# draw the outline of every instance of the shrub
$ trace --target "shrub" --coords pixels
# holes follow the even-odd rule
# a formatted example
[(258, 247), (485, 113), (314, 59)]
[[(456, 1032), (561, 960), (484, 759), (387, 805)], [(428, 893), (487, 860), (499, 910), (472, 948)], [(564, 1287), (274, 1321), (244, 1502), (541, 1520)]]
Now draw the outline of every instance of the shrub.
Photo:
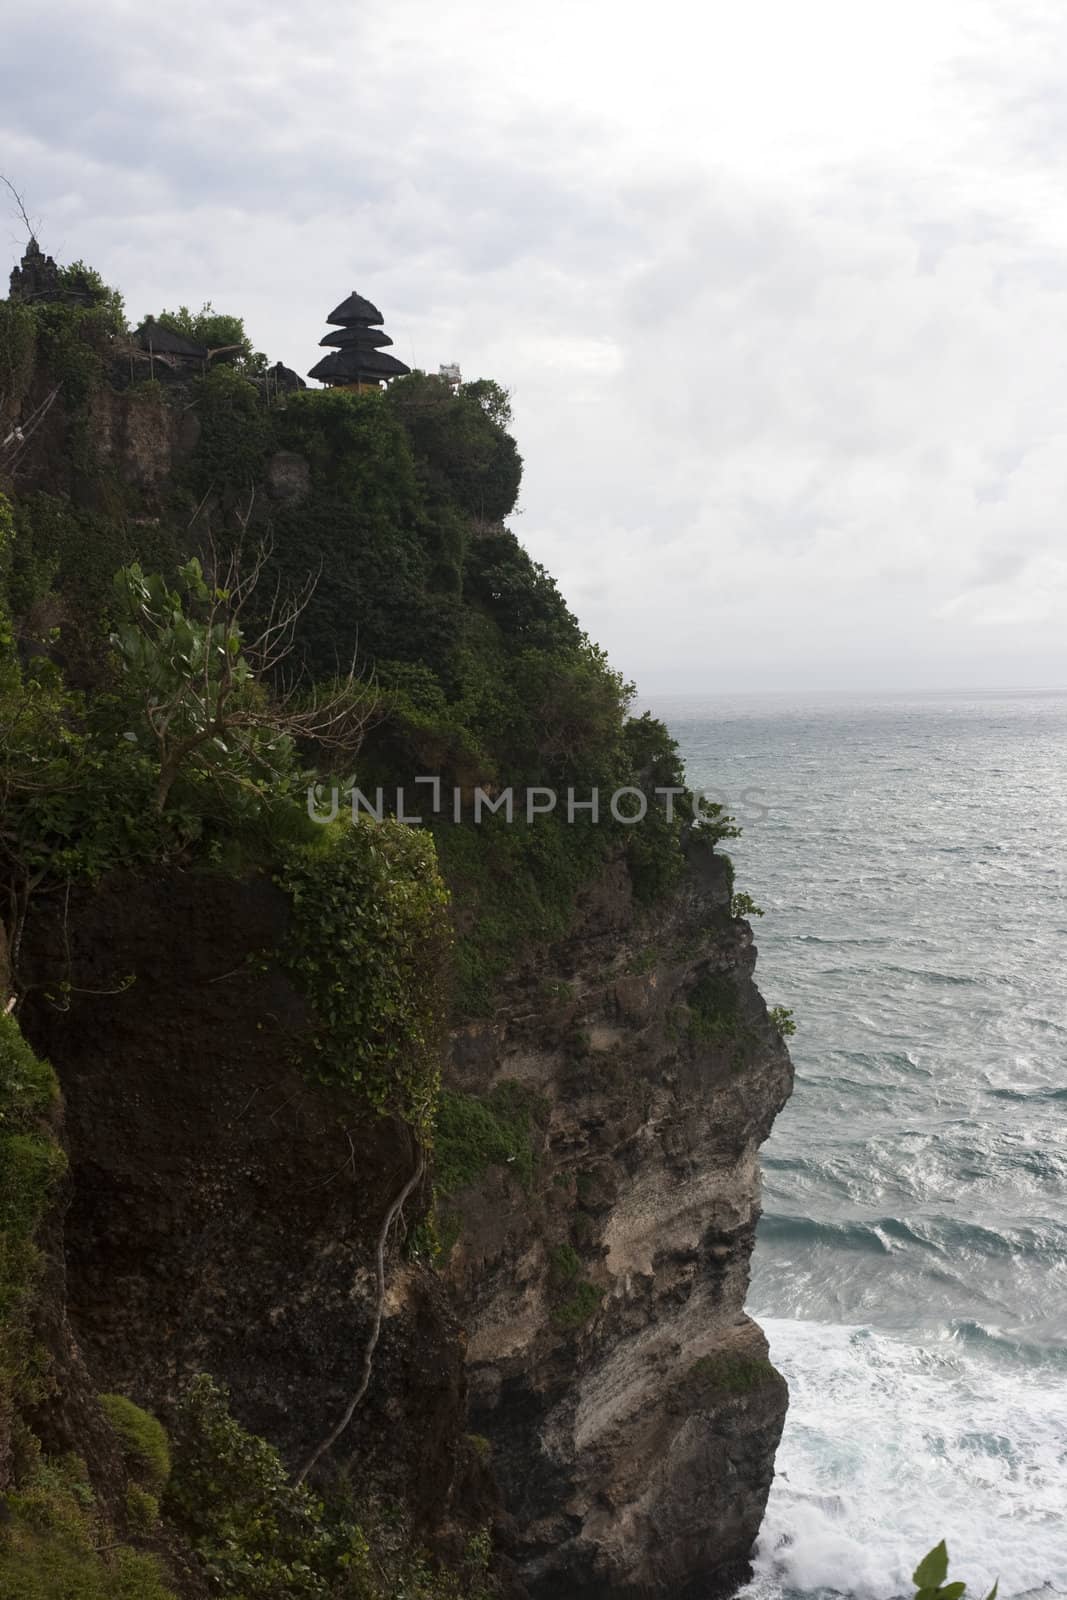
[(291, 924), (281, 959), (313, 1008), (313, 1031), (308, 1065), (320, 1081), (358, 1090), (377, 1111), (401, 1115), (425, 1140), (431, 1136), (439, 1084), (439, 1046), (444, 1023), (444, 965), (448, 949), (447, 898), (429, 836), (388, 819), (379, 824), (362, 817), (358, 823), (333, 823), (315, 844), (292, 847), (276, 879), (292, 900)]
[(127, 558), (126, 534), (120, 522), (74, 505), (66, 497), (42, 492), (20, 497), (16, 506), (16, 526), (9, 591), (13, 612), (24, 616), (55, 587), (91, 622), (91, 631), (98, 636), (98, 619), (107, 602), (115, 569)]
[(712, 1400), (722, 1394), (734, 1396), (749, 1393), (777, 1380), (776, 1370), (768, 1359), (737, 1352), (725, 1352), (700, 1358), (690, 1369), (688, 1376), (691, 1392), (700, 1399)]
[(106, 284), (99, 272), (80, 259), (59, 269), (60, 282), (66, 288), (88, 294), (90, 304), (104, 313), (106, 326), (111, 333), (122, 333), (127, 330), (123, 297), (118, 290)]
[(215, 1593), (241, 1596), (243, 1600), (318, 1600), (333, 1593), (333, 1581), (349, 1570), (354, 1576), (367, 1561), (367, 1544), (358, 1526), (327, 1521), (322, 1504), (309, 1490), (293, 1485), (277, 1452), (267, 1442), (245, 1431), (229, 1414), (227, 1392), (203, 1374), (193, 1380), (181, 1402), (174, 1431), (174, 1468), (164, 1503), (165, 1514), (189, 1537)]
[(97, 474), (99, 467), (91, 418), (91, 401), (104, 385), (114, 337), (122, 322), (120, 303), (105, 301), (89, 302), (41, 302), (32, 306), (37, 338), (36, 369), (58, 387), (66, 417), (65, 452), (67, 470), (85, 476)]
[(35, 1056), (11, 1015), (0, 1014), (0, 1438), (7, 1434), (18, 1406), (36, 1397), (36, 1374), (26, 1316), (41, 1264), (35, 1236), (54, 1189), (66, 1170), (66, 1161), (51, 1125), (58, 1099), (58, 1086), (51, 1068)]
[[(417, 519), (420, 507), (416, 469), (405, 430), (376, 397), (332, 389), (300, 392), (288, 397), (284, 413), (277, 420), (280, 445), (307, 458), (311, 471), (314, 498), (324, 505), (327, 501), (342, 500), (377, 526), (388, 525), (397, 544), (402, 543), (402, 530)], [(302, 554), (312, 554), (300, 522), (312, 508), (305, 503), (295, 515), (289, 537), (295, 538), (303, 531)], [(352, 564), (358, 564), (361, 553), (354, 548), (348, 552)], [(314, 564), (305, 559), (305, 571)]]
[[(164, 1503), (165, 1516), (193, 1543), (212, 1593), (239, 1596), (243, 1600), (461, 1600), (488, 1600), (492, 1590), (484, 1575), (492, 1552), (487, 1532), (479, 1530), (469, 1538), (453, 1572), (436, 1566), (419, 1550), (402, 1515), (381, 1505), (358, 1517), (343, 1487), (327, 1500), (292, 1482), (277, 1452), (267, 1442), (245, 1431), (229, 1413), (226, 1391), (204, 1374), (193, 1380), (179, 1406), (174, 1433), (174, 1470)], [(474, 1438), (470, 1447), (484, 1459), (482, 1447)]]
[(555, 1286), (560, 1287), (573, 1282), (581, 1273), (581, 1259), (575, 1249), (570, 1244), (561, 1244), (553, 1249), (549, 1258), (550, 1280)]
[(795, 1035), (797, 1028), (793, 1012), (790, 1008), (782, 1006), (775, 1006), (768, 1011), (768, 1019), (783, 1039)]
[(737, 1037), (739, 1030), (739, 999), (736, 987), (729, 975), (722, 973), (706, 973), (698, 981), (688, 996), (690, 1037), (696, 1041), (709, 1044), (721, 1044)]
[(730, 917), (735, 918), (763, 917), (764, 912), (747, 893), (740, 892), (732, 895), (730, 906)]
[(206, 580), (199, 559), (193, 558), (178, 569), (174, 588), (160, 574), (146, 575), (136, 563), (117, 572), (114, 582), (114, 610), (117, 626), (109, 638), (124, 673), (124, 685), (136, 723), (126, 736), (149, 747), (160, 770), (155, 809), (162, 812), (179, 773), (192, 767), (251, 791), (288, 774), (292, 766), (292, 743), (282, 717), (273, 714), (265, 687), (255, 677), (256, 658), (249, 660), (240, 617), (240, 601)]
[(552, 1310), (551, 1319), (554, 1325), (562, 1331), (573, 1331), (585, 1325), (595, 1314), (599, 1308), (603, 1298), (603, 1293), (589, 1282), (583, 1280), (577, 1284), (572, 1294)]

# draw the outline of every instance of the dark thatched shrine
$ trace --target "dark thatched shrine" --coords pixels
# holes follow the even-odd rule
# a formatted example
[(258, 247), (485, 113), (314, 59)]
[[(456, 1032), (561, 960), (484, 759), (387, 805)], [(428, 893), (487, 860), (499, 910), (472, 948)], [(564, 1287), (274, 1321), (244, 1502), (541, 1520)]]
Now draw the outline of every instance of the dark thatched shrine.
[(410, 367), (382, 350), (393, 342), (381, 329), (382, 314), (373, 304), (353, 291), (326, 319), (331, 329), (319, 343), (332, 348), (309, 372), (308, 376), (331, 386), (361, 391), (379, 389), (382, 383), (410, 372)]
[(206, 361), (209, 353), (207, 347), (193, 341), (149, 317), (136, 331), (133, 336), (142, 349), (151, 355), (169, 358), (171, 362), (202, 363)]

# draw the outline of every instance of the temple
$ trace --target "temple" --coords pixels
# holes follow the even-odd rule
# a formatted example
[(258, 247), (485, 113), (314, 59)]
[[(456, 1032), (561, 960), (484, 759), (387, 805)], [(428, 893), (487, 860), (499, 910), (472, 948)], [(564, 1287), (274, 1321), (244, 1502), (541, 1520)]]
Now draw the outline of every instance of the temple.
[(92, 288), (81, 272), (67, 274), (65, 279), (53, 258), (43, 253), (35, 237), (31, 237), (21, 263), (12, 270), (10, 277), (10, 298), (15, 301), (33, 303), (62, 301), (89, 304), (92, 299)]
[(332, 386), (360, 392), (379, 389), (383, 383), (410, 372), (410, 368), (382, 349), (393, 342), (381, 328), (383, 316), (373, 304), (353, 291), (326, 319), (332, 330), (320, 340), (320, 345), (333, 348), (309, 371), (308, 376)]

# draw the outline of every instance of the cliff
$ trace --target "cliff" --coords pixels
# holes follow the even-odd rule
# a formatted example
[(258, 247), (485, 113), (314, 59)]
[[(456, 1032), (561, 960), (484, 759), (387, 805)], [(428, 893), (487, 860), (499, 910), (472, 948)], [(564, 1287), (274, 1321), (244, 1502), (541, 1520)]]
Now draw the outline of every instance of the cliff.
[[(0, 1481), (15, 1508), (0, 1571), (50, 1596), (44, 1573), (76, 1557), (102, 1593), (482, 1600), (727, 1594), (744, 1577), (770, 1483), (787, 1394), (743, 1305), (759, 1200), (758, 1147), (792, 1086), (788, 1052), (752, 981), (756, 952), (721, 849), (725, 819), (665, 818), (653, 792), (682, 778), (666, 729), (628, 713), (629, 693), (503, 524), (520, 481), (503, 392), (483, 383), (458, 394), (417, 374), (380, 397), (273, 393), (240, 367), (140, 384), (112, 302), (4, 308), (3, 422), (26, 422), (26, 441), (6, 460), (0, 696), (8, 980), (22, 1034), (56, 1071), (63, 1099), (23, 1105), (18, 1050), (0, 1075), (19, 1140), (38, 1139), (37, 1177), (0, 1218), (25, 1255), (16, 1291), (2, 1301), (18, 1352), (1, 1374)], [(280, 588), (321, 574), (293, 629), (310, 681), (326, 682), (355, 647), (365, 660), (356, 777), (368, 794), (434, 772), (464, 800), (511, 785), (640, 790), (650, 801), (647, 823), (430, 819), (430, 832), (388, 821), (315, 825), (303, 812), (307, 781), (337, 782), (338, 762), (316, 755), (265, 671), (227, 735), (198, 745), (164, 794), (151, 696), (199, 694), (158, 640), (196, 641), (221, 604), (180, 563), (255, 542)], [(166, 1424), (174, 1470), (155, 1479), (115, 1420), (127, 1400)], [(251, 649), (248, 625), (225, 619), (236, 657)]]
[(756, 955), (748, 925), (730, 916), (729, 876), (720, 857), (694, 845), (684, 882), (653, 916), (636, 915), (627, 873), (614, 869), (584, 899), (571, 934), (510, 983), (506, 1003), (491, 1022), (466, 1027), (454, 1044), (454, 1082), (477, 1096), (513, 1083), (540, 1098), (532, 1176), (525, 1185), (507, 1165), (480, 1176), (454, 1197), (461, 1223), (447, 1271), (455, 1303), (470, 1332), (467, 1353), (472, 1426), (491, 1440), (493, 1465), (511, 1520), (511, 1547), (532, 1596), (716, 1595), (742, 1580), (769, 1488), (786, 1403), (785, 1384), (767, 1360), (766, 1342), (743, 1309), (759, 1201), (757, 1150), (792, 1087), (788, 1056), (751, 980)]

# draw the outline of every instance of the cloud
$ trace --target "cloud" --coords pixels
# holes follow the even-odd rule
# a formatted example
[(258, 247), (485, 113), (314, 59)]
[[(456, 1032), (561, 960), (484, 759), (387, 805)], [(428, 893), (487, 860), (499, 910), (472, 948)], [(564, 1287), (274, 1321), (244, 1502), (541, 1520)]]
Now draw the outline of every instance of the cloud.
[(325, 310), (354, 285), (383, 307), (400, 356), (431, 368), (448, 359), (512, 385), (527, 476), (517, 530), (626, 672), (655, 687), (1012, 681), (1067, 679), (1061, 535), (1067, 483), (1067, 247), (1059, 191), (1067, 128), (1048, 66), (1067, 41), (1067, 17), (1044, 0), (907, 0), (881, 11), (833, 0), (695, 4), (664, 0), (651, 27), (646, 7), (576, 0), (520, 10), (469, 0), (320, 5), (312, 12), (224, 1), (153, 13), (105, 0), (88, 12), (54, 0), (7, 24), (0, 87), (0, 165), (26, 188), (53, 253), (89, 259), (125, 290), (132, 314), (205, 299), (243, 313), (256, 343), (303, 371), (315, 360)]

